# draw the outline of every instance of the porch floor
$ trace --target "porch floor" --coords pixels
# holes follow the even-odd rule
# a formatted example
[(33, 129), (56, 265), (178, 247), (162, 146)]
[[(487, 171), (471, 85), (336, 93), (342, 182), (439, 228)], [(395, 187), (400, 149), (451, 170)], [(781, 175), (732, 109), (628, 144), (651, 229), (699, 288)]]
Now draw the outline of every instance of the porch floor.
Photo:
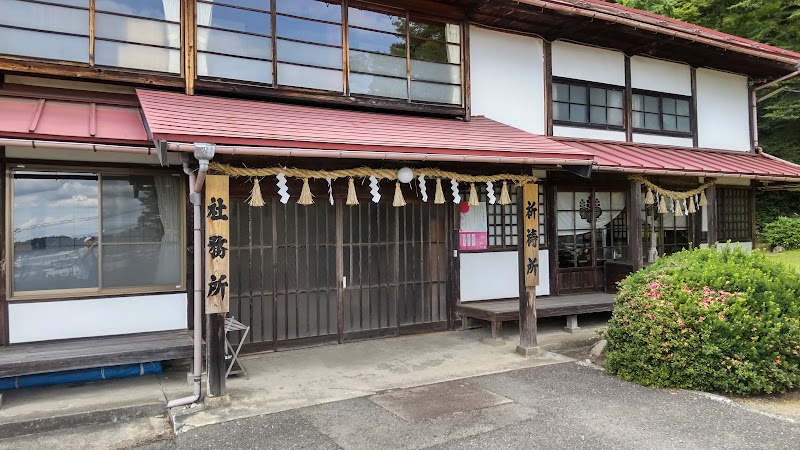
[(192, 338), (186, 330), (167, 331), (53, 341), (16, 344), (0, 347), (0, 378), (68, 370), (74, 370), (106, 366), (190, 358), (193, 354)]

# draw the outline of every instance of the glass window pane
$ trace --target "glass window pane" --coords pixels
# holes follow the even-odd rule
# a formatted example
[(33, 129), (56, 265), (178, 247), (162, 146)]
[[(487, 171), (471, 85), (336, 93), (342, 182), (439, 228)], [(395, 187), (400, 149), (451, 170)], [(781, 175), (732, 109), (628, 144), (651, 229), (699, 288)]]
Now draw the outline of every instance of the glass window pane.
[(236, 80), (247, 81), (270, 84), (272, 83), (272, 62), (240, 58), (210, 54), (200, 52), (197, 57), (198, 75)]
[(677, 118), (677, 131), (682, 132), (687, 132), (685, 133), (691, 132), (691, 127), (690, 118), (688, 117), (684, 117), (680, 116), (678, 117)]
[(343, 91), (343, 79), (341, 70), (324, 69), (299, 66), (290, 64), (278, 63), (278, 82), (280, 85), (302, 87), (334, 91)]
[(577, 122), (585, 123), (588, 121), (587, 112), (587, 107), (583, 105), (570, 104), (570, 121)]
[(269, 35), (271, 22), (270, 14), (259, 12), (226, 7), (218, 5), (213, 5), (205, 3), (197, 3), (197, 23), (201, 26), (209, 26), (231, 30), (265, 35)]
[(6, 28), (0, 26), (0, 54), (27, 56), (87, 63), (89, 62), (89, 37), (68, 36), (56, 34)]
[(405, 37), (401, 36), (353, 28), (348, 29), (349, 48), (353, 49), (380, 52), (402, 57), (406, 58)]
[(606, 111), (606, 107), (592, 106), (590, 109), (590, 122), (596, 124), (606, 124), (607, 122)]
[(156, 71), (178, 73), (180, 72), (180, 55), (178, 50), (162, 48), (97, 40), (95, 44), (96, 54), (96, 64), (101, 65)]
[[(412, 59), (425, 60), (439, 62), (443, 62), (460, 63), (460, 53), (458, 45), (448, 45), (442, 42), (411, 38), (410, 51), (410, 56)], [(452, 50), (448, 51), (449, 46)]]
[(602, 106), (606, 106), (606, 89), (598, 88), (590, 88), (590, 101), (591, 105)]
[(640, 112), (633, 112), (632, 117), (632, 122), (633, 122), (632, 126), (635, 128), (643, 128), (644, 126), (644, 114)]
[(578, 103), (585, 104), (587, 101), (587, 88), (584, 86), (580, 86), (570, 85), (570, 102), (574, 103)]
[(96, 11), (114, 12), (134, 16), (178, 22), (180, 21), (180, 0), (96, 0)]
[[(410, 36), (442, 41), (446, 40), (445, 24), (435, 22), (421, 21), (417, 19), (413, 19), (410, 23), (409, 32)], [(458, 40), (453, 41), (458, 43)]]
[(417, 101), (453, 104), (461, 104), (461, 90), (460, 86), (411, 81), (411, 99)]
[(0, 0), (0, 24), (26, 28), (84, 35), (89, 36), (89, 12), (84, 10), (32, 3), (28, 2), (8, 0)]
[(276, 5), (276, 11), (280, 13), (284, 13), (303, 17), (334, 22), (341, 23), (341, 4), (335, 2), (311, 0), (277, 0)]
[(632, 97), (632, 109), (635, 111), (643, 111), (644, 109), (644, 97), (641, 95), (637, 94), (633, 94)]
[(223, 0), (219, 1), (213, 0), (198, 0), (198, 9), (201, 3), (205, 2), (214, 3), (219, 3), (245, 7), (246, 8), (256, 9), (268, 11), (270, 10), (270, 0)]
[(553, 100), (567, 102), (569, 101), (569, 85), (561, 83), (553, 83)]
[(677, 100), (676, 103), (676, 110), (678, 115), (687, 116), (691, 115), (690, 114), (690, 105), (689, 101), (685, 100)]
[(675, 99), (669, 98), (663, 98), (662, 103), (663, 113), (668, 114), (676, 114), (676, 103)]
[(342, 65), (342, 49), (294, 42), (277, 39), (277, 59), (281, 62), (292, 62), (301, 64), (328, 67), (330, 68), (341, 69)]
[(569, 104), (567, 103), (554, 102), (554, 112), (553, 110), (555, 120), (569, 120)]
[(407, 99), (407, 81), (403, 79), (390, 78), (378, 76), (358, 74), (350, 74), (350, 89), (352, 93), (376, 96)]
[(277, 16), (276, 21), (276, 30), (277, 36), (287, 38), (317, 43), (340, 46), (342, 43), (341, 26), (282, 16)]
[(644, 96), (644, 108), (645, 112), (649, 112), (658, 113), (659, 111), (659, 98), (651, 96)]
[(182, 226), (180, 177), (167, 175), (155, 176), (115, 176), (105, 175), (102, 182), (102, 214), (103, 220), (102, 251), (103, 288), (142, 286), (160, 286), (179, 287), (181, 283), (181, 240)]
[(607, 92), (608, 106), (616, 108), (623, 108), (623, 91), (609, 90)]
[(14, 247), (13, 280), (15, 292), (85, 288), (98, 288), (98, 257), (97, 240), (99, 228), (98, 213), (98, 183), (96, 174), (85, 173), (62, 174), (37, 172), (16, 172), (13, 181), (13, 237)]
[(354, 7), (348, 7), (348, 19), (349, 25), (377, 30), (402, 34), (405, 34), (405, 18), (399, 15), (395, 15), (362, 9)]
[(664, 114), (662, 118), (663, 122), (663, 130), (668, 131), (677, 131), (677, 125), (676, 116), (667, 114)]
[(647, 113), (645, 116), (645, 129), (651, 129), (656, 130), (660, 129), (659, 116), (658, 114), (654, 114)]
[(96, 37), (129, 42), (176, 48), (180, 48), (180, 25), (175, 23), (169, 23), (97, 13), (96, 18)]
[(457, 65), (437, 63), (422, 61), (416, 61), (412, 60), (410, 63), (411, 75), (412, 80), (417, 80), (436, 81), (445, 83), (460, 84), (461, 80), (461, 67)]
[(405, 78), (407, 69), (406, 64), (406, 59), (398, 57), (355, 51), (350, 51), (350, 71), (392, 76)]
[(615, 126), (623, 126), (623, 109), (609, 108), (607, 110), (607, 124)]
[(198, 28), (197, 33), (197, 47), (199, 51), (208, 51), (233, 55), (264, 59), (272, 59), (271, 48), (271, 38), (249, 35), (226, 31), (204, 28)]

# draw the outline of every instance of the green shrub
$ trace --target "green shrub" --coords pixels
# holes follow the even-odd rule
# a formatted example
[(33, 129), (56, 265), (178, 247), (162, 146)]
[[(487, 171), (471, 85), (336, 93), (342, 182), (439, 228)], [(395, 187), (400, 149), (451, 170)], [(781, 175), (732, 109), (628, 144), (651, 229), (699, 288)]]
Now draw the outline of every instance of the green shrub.
[(758, 251), (748, 253), (738, 248), (719, 251), (712, 249), (687, 250), (659, 260), (652, 265), (633, 274), (621, 283), (615, 310), (604, 336), (608, 340), (606, 367), (612, 373), (626, 380), (657, 387), (672, 387), (747, 395), (787, 391), (800, 385), (800, 278), (794, 270)]
[(791, 250), (800, 248), (800, 217), (795, 217), (791, 218), (785, 217), (779, 217), (778, 219), (768, 224), (764, 227), (763, 236), (764, 240), (773, 246), (781, 246), (788, 250)]

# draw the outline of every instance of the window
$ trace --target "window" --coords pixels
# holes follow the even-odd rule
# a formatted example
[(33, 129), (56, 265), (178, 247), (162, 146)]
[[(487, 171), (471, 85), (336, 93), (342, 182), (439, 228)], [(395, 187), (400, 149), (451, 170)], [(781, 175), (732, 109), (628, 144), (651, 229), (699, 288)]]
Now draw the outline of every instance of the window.
[(658, 205), (645, 205), (641, 211), (642, 217), (642, 237), (644, 262), (653, 263), (659, 257), (672, 254), (691, 247), (690, 228), (692, 219), (686, 215), (676, 217), (673, 212), (661, 214), (657, 212)]
[[(518, 242), (517, 194), (513, 184), (509, 184), (509, 194), (511, 201), (510, 205), (489, 204), (487, 195), (486, 184), (476, 184), (479, 202), (486, 203), (487, 223), (487, 247), (494, 250), (507, 248), (516, 250)], [(546, 248), (545, 218), (545, 195), (544, 188), (540, 183), (539, 192), (539, 243), (541, 248)], [(462, 201), (467, 201), (469, 197), (469, 188), (461, 191)], [(500, 184), (495, 182), (495, 197), (499, 200), (500, 192)]]
[(751, 192), (749, 189), (727, 189), (717, 188), (718, 216), (718, 236), (719, 242), (726, 242), (729, 240), (733, 242), (747, 242), (752, 241), (753, 214)]
[(14, 170), (12, 179), (13, 269), (11, 290), (13, 295), (58, 295), (103, 293), (116, 290), (179, 290), (183, 283), (183, 218), (181, 177), (171, 175), (137, 175), (96, 172), (61, 172)]
[(553, 83), (553, 121), (571, 124), (583, 124), (595, 126), (621, 128), (624, 124), (624, 101), (623, 88), (601, 86), (579, 81), (561, 81)]
[(566, 269), (595, 266), (600, 268), (606, 260), (624, 259), (627, 255), (627, 230), (626, 197), (625, 192), (595, 191), (565, 191), (557, 192), (556, 201), (557, 212), (558, 258), (559, 268)]
[(0, 53), (5, 54), (89, 63), (89, 0), (51, 0), (46, 3), (21, 0), (0, 0), (0, 37)]
[(634, 129), (648, 131), (687, 134), (692, 133), (691, 124), (690, 99), (682, 97), (676, 97), (657, 94), (652, 95), (637, 93), (632, 96), (632, 125)]

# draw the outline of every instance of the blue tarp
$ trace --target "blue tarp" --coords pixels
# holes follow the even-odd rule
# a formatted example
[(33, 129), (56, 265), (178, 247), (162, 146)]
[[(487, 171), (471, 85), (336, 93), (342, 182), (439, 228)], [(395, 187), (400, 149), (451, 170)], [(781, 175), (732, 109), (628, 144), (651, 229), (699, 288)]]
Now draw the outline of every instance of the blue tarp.
[(148, 362), (146, 363), (122, 365), (98, 368), (65, 371), (5, 378), (0, 378), (0, 390), (62, 384), (131, 377), (149, 374), (160, 374), (163, 370), (161, 362)]

